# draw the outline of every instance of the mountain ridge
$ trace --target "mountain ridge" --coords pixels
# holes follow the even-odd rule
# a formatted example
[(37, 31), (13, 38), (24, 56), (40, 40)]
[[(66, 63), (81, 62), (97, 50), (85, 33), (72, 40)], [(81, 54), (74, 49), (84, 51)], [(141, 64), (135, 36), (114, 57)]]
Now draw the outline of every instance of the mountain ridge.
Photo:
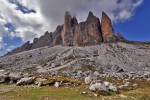
[(123, 38), (120, 32), (119, 33), (116, 37), (115, 35), (111, 20), (105, 12), (102, 12), (102, 18), (100, 23), (100, 19), (97, 17), (90, 11), (86, 20), (86, 21), (78, 23), (78, 21), (76, 17), (71, 17), (73, 16), (69, 13), (71, 12), (66, 11), (64, 20), (64, 24), (62, 25), (57, 26), (55, 31), (54, 32), (50, 32), (50, 34), (47, 30), (44, 35), (43, 35), (39, 38), (35, 38), (33, 41), (33, 43), (30, 43), (29, 41), (22, 45), (22, 46), (15, 49), (10, 52), (9, 52), (5, 55), (10, 55), (26, 51), (42, 47), (47, 46), (48, 46), (52, 47), (57, 45), (70, 46), (81, 46), (94, 45), (107, 42), (112, 42), (125, 41), (125, 40), (124, 36)]

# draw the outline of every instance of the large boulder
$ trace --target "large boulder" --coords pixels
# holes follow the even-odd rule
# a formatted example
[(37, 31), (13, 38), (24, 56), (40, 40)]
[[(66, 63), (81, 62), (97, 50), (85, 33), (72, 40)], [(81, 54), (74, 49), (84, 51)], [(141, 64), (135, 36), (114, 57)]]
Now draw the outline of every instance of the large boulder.
[(3, 83), (7, 81), (8, 77), (9, 76), (1, 73), (0, 74), (0, 83)]
[(21, 78), (16, 84), (17, 86), (22, 85), (27, 85), (33, 83), (34, 83), (35, 79), (35, 77), (30, 77), (26, 78)]
[(112, 83), (106, 81), (102, 82), (103, 81), (99, 82), (98, 82), (90, 84), (89, 88), (91, 91), (98, 92), (104, 92), (102, 91), (106, 92), (110, 91), (117, 92), (118, 91), (117, 87), (112, 84)]
[(110, 19), (105, 12), (102, 12), (102, 16), (101, 25), (103, 37), (104, 42), (112, 42), (116, 41), (116, 40), (113, 27), (112, 28), (112, 23)]
[(105, 81), (103, 83), (106, 88), (111, 91), (116, 92), (118, 91), (117, 87), (112, 84), (112, 83)]
[(22, 77), (21, 73), (10, 73), (9, 76), (10, 82), (12, 83), (16, 82), (22, 78)]
[(106, 91), (104, 92), (108, 91), (107, 87), (102, 83), (94, 83), (96, 84), (91, 84), (89, 87), (90, 90), (96, 92), (97, 92)]
[(7, 72), (4, 70), (0, 70), (0, 83), (2, 83), (6, 82), (9, 78), (8, 76), (8, 72)]

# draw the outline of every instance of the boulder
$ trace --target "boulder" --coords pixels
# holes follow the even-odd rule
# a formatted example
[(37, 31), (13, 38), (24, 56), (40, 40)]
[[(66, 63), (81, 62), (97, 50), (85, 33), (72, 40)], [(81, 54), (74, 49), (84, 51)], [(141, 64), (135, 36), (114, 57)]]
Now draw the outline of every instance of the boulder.
[(0, 70), (0, 83), (4, 83), (5, 82), (9, 79), (8, 74), (8, 72), (4, 70)]
[(120, 89), (127, 88), (129, 86), (130, 82), (125, 82), (124, 84), (119, 86)]
[(22, 78), (22, 75), (19, 73), (10, 73), (9, 76), (11, 84), (12, 83), (16, 82)]
[(89, 76), (87, 77), (85, 77), (85, 84), (89, 84), (87, 85), (91, 84), (92, 80), (93, 82), (93, 78)]
[(55, 82), (54, 86), (56, 87), (60, 87), (60, 83), (59, 82)]
[(117, 87), (112, 84), (111, 83), (108, 87), (109, 90), (115, 92), (119, 91), (118, 90)]
[(104, 91), (105, 92), (110, 91), (117, 92), (118, 91), (117, 87), (112, 84), (112, 83), (106, 81), (102, 82), (104, 81), (98, 81), (95, 83), (91, 83), (89, 87), (90, 90), (96, 92), (103, 92)]
[(35, 77), (30, 77), (26, 78), (21, 78), (16, 84), (17, 86), (22, 85), (27, 85), (33, 83), (34, 83), (35, 79)]
[(102, 83), (94, 83), (96, 84), (91, 84), (89, 87), (90, 90), (95, 92), (108, 91), (107, 87)]
[(0, 83), (2, 83), (6, 82), (9, 77), (8, 76), (8, 75), (0, 73)]
[(56, 82), (54, 80), (50, 80), (43, 78), (36, 78), (35, 83), (37, 85), (40, 87), (41, 86), (45, 86), (52, 85)]

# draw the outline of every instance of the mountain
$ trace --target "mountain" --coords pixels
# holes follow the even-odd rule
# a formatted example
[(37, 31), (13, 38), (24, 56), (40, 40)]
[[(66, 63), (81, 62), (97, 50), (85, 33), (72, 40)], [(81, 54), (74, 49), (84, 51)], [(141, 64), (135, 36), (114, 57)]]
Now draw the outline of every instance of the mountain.
[(70, 46), (87, 46), (94, 45), (106, 42), (109, 43), (113, 42), (124, 41), (125, 40), (120, 33), (116, 36), (115, 36), (113, 27), (110, 19), (106, 14), (105, 12), (102, 12), (102, 15), (101, 24), (99, 18), (97, 17), (90, 11), (86, 20), (86, 21), (78, 23), (78, 20), (70, 14), (71, 13), (67, 11), (65, 14), (64, 23), (63, 25), (59, 25), (54, 32), (50, 32), (49, 34), (48, 30), (44, 35), (39, 38), (35, 38), (33, 41), (33, 43), (27, 42), (23, 45), (20, 47), (15, 49), (10, 52), (9, 52), (5, 55), (10, 55), (26, 51), (42, 47), (47, 46), (52, 47), (57, 45)]
[(83, 22), (78, 23), (77, 17), (72, 17), (70, 13), (66, 12), (63, 25), (59, 25), (54, 32), (47, 32), (39, 38), (35, 38), (32, 43), (28, 42), (4, 56), (0, 58), (0, 68), (12, 72), (16, 72), (31, 73), (35, 74), (43, 73), (53, 75), (75, 76), (83, 78), (85, 76), (97, 74), (106, 77), (115, 77), (124, 78), (128, 77), (133, 78), (132, 76), (139, 78), (143, 77), (149, 80), (150, 74), (150, 43), (142, 42), (128, 41), (122, 36), (119, 31), (115, 37), (114, 30), (110, 19), (104, 11), (102, 14), (101, 24), (99, 19), (91, 12), (89, 12), (87, 19)]

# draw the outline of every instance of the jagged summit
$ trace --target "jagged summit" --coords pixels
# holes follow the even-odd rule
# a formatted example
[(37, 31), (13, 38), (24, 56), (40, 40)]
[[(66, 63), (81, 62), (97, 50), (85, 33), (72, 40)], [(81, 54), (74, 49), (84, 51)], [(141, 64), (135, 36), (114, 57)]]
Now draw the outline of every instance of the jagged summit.
[(20, 47), (13, 50), (6, 55), (11, 55), (17, 53), (34, 49), (46, 46), (50, 46), (50, 47), (58, 45), (69, 46), (85, 46), (99, 44), (105, 42), (112, 42), (123, 41), (125, 40), (120, 33), (116, 36), (115, 35), (113, 27), (110, 19), (106, 13), (104, 12), (102, 12), (102, 17), (101, 24), (99, 18), (97, 17), (90, 11), (87, 18), (85, 22), (82, 22), (78, 23), (78, 21), (75, 16), (73, 18), (70, 12), (66, 11), (64, 20), (64, 24), (62, 25), (57, 26), (57, 27), (55, 31), (50, 33), (47, 30), (44, 35), (39, 38), (35, 38), (33, 41), (33, 43), (28, 42), (23, 45)]
[(102, 18), (101, 23), (102, 33), (104, 41), (105, 42), (114, 42), (115, 41), (115, 37), (114, 30), (112, 26), (112, 23), (110, 19), (105, 12), (102, 12)]

